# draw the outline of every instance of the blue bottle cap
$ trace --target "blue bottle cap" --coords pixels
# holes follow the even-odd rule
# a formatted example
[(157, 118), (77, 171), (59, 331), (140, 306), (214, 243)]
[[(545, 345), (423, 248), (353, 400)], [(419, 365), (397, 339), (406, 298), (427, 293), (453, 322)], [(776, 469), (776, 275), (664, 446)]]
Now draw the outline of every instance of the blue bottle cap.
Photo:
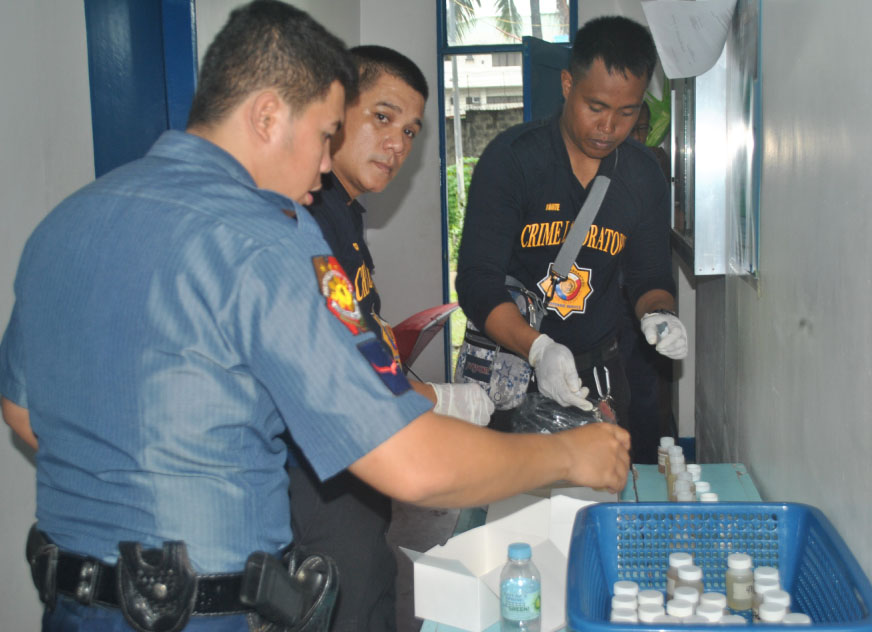
[(524, 542), (517, 542), (509, 545), (508, 550), (508, 558), (514, 560), (527, 560), (531, 558), (531, 548), (529, 544)]

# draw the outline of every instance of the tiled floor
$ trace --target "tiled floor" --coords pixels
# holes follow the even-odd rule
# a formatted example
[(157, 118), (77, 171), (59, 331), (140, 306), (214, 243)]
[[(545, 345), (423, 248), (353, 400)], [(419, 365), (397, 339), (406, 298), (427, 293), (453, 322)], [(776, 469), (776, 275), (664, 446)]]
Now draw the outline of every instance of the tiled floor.
[(408, 557), (396, 548), (400, 546), (416, 551), (425, 551), (437, 544), (443, 544), (453, 534), (460, 510), (427, 509), (394, 501), (393, 509), (393, 519), (388, 535), (388, 541), (394, 546), (398, 566), (397, 589), (397, 624), (398, 632), (419, 632), (422, 622), (414, 617), (412, 564)]

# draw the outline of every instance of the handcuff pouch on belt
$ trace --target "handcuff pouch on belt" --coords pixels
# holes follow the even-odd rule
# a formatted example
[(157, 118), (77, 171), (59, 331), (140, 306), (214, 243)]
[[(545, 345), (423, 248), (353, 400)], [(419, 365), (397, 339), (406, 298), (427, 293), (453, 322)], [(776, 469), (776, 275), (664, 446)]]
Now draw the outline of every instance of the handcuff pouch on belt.
[(161, 548), (143, 549), (140, 543), (132, 542), (120, 542), (116, 578), (120, 605), (126, 620), (139, 632), (176, 632), (184, 628), (194, 609), (197, 592), (197, 577), (188, 558), (185, 543), (180, 541), (166, 541)]

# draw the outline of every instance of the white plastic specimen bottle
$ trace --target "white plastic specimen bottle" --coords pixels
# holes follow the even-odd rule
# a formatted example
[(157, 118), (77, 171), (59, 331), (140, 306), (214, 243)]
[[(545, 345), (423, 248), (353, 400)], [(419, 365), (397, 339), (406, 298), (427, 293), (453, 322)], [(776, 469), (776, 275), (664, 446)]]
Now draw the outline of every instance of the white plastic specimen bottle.
[(676, 624), (681, 623), (681, 619), (673, 615), (665, 614), (657, 616), (652, 623), (659, 623)]
[(810, 616), (806, 614), (797, 612), (795, 613), (788, 613), (784, 615), (782, 622), (786, 625), (811, 625), (812, 621)]
[(727, 614), (727, 602), (725, 594), (717, 592), (705, 592), (700, 597), (699, 605), (714, 605), (718, 607), (722, 610), (723, 614)]
[(699, 494), (699, 498), (700, 502), (718, 502), (718, 494), (714, 492), (704, 492)]
[(697, 588), (690, 586), (677, 585), (674, 591), (674, 599), (679, 600), (687, 601), (693, 604), (694, 608), (698, 605), (701, 594)]
[(656, 617), (665, 614), (665, 610), (663, 605), (646, 603), (638, 605), (638, 618), (640, 623), (653, 623)]
[(677, 552), (669, 554), (666, 587), (666, 600), (672, 599), (678, 576), (678, 571), (679, 567), (685, 566), (693, 564), (693, 558), (689, 553)]
[(759, 606), (763, 603), (765, 593), (769, 591), (778, 590), (780, 587), (777, 579), (764, 577), (759, 579), (755, 580), (754, 584), (752, 602), (752, 612), (754, 621), (758, 619)]
[(517, 542), (508, 545), (508, 560), (501, 573), (500, 580), (501, 632), (511, 632), (520, 631), (539, 632), (541, 620), (541, 583), (539, 571), (531, 560), (531, 548), (528, 543)]
[(665, 436), (660, 438), (660, 443), (658, 447), (658, 472), (662, 474), (666, 473), (666, 464), (668, 456), (668, 448), (674, 446), (675, 444), (674, 438), (670, 436)]
[(711, 486), (709, 482), (705, 481), (696, 481), (694, 485), (695, 486), (696, 496), (698, 498), (704, 493), (711, 492)]
[(674, 457), (671, 457), (667, 474), (667, 496), (668, 500), (674, 502), (674, 484), (678, 473), (681, 472), (686, 471), (686, 468), (683, 456), (678, 456)]
[(649, 589), (639, 591), (637, 597), (638, 605), (640, 606), (648, 604), (663, 606), (664, 602), (664, 598), (663, 593), (658, 590)]
[(764, 602), (759, 609), (759, 621), (762, 623), (780, 623), (787, 613), (785, 607), (779, 604), (768, 602)]
[(720, 621), (724, 614), (723, 609), (716, 605), (712, 604), (699, 604), (696, 609), (696, 614), (705, 618), (708, 622), (715, 623)]
[(672, 445), (667, 450), (667, 457), (665, 465), (665, 470), (664, 474), (668, 476), (670, 464), (673, 459), (684, 459), (683, 448), (678, 445)]
[(637, 582), (629, 580), (618, 580), (613, 585), (613, 595), (629, 595), (635, 598), (639, 592), (639, 586)]
[(677, 571), (678, 577), (675, 586), (676, 594), (679, 587), (686, 586), (695, 589), (700, 596), (705, 591), (704, 587), (701, 567), (692, 564), (679, 567)]
[(773, 590), (769, 590), (763, 593), (763, 603), (773, 603), (778, 605), (784, 607), (786, 612), (790, 612), (791, 599), (789, 593), (780, 589)]
[(725, 576), (727, 602), (728, 608), (739, 611), (752, 609), (753, 584), (752, 558), (744, 553), (734, 553), (727, 556), (727, 570)]
[(737, 614), (725, 614), (721, 619), (719, 623), (723, 625), (747, 625), (749, 621), (742, 616)]
[[(610, 622), (619, 622), (638, 623), (638, 615), (636, 610), (626, 609), (620, 609), (616, 610), (612, 610), (610, 616)], [(502, 628), (502, 630), (506, 630), (506, 628)]]
[(628, 594), (615, 594), (611, 600), (611, 610), (617, 610), (630, 609), (635, 610), (638, 605), (636, 597)]
[(695, 483), (701, 479), (701, 465), (692, 463), (686, 465), (687, 471), (691, 474), (692, 480)]
[(693, 604), (684, 600), (672, 599), (666, 602), (666, 613), (683, 619), (693, 614), (694, 608)]

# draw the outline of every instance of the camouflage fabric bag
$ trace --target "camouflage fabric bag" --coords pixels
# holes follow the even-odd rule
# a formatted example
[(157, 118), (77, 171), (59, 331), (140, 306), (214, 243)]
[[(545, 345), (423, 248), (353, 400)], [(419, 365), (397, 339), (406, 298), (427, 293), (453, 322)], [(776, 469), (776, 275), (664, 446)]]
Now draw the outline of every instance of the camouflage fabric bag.
[[(497, 410), (506, 410), (515, 408), (524, 402), (529, 384), (533, 374), (533, 369), (525, 359), (513, 352), (503, 349), (468, 321), (464, 341), (460, 349), (454, 376), (454, 383), (475, 382), (484, 388), (494, 403)], [(507, 287), (521, 313), (532, 327), (538, 331), (545, 308), (540, 298), (511, 277), (507, 277)]]

